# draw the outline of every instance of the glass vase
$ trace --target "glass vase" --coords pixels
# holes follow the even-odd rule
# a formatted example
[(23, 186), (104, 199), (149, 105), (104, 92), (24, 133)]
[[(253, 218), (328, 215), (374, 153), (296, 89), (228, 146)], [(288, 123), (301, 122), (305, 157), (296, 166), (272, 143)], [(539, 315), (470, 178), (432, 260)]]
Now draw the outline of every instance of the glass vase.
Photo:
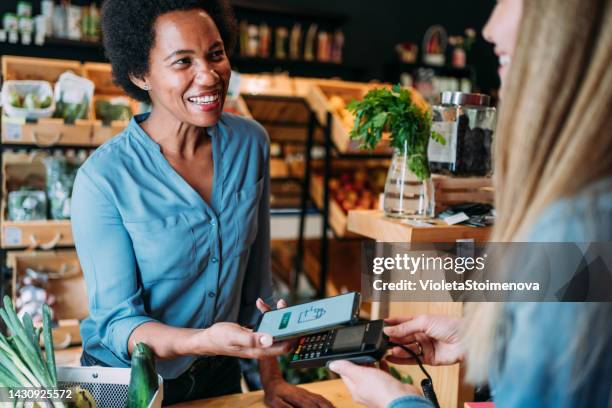
[(395, 149), (388, 172), (386, 180), (383, 201), (383, 207), (386, 216), (394, 218), (409, 219), (428, 219), (435, 217), (435, 188), (431, 177), (429, 174), (421, 180), (410, 168), (410, 153), (406, 146), (404, 149)]

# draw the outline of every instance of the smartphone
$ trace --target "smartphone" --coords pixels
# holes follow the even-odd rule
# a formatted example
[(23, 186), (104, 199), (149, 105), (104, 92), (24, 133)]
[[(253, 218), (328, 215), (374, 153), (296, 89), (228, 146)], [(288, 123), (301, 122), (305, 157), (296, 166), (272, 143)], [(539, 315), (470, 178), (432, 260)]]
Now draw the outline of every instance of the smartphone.
[(273, 336), (274, 341), (288, 339), (327, 330), (353, 322), (358, 318), (360, 301), (360, 295), (357, 291), (344, 294), (272, 311), (264, 313), (260, 318), (255, 331), (267, 333)]

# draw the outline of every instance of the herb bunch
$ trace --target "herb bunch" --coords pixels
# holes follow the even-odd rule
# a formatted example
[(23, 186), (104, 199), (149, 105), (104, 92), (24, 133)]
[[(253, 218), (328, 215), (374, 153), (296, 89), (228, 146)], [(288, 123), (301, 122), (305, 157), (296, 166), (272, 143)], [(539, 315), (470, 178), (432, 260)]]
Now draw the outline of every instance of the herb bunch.
[(368, 92), (362, 101), (353, 101), (347, 105), (347, 109), (355, 115), (354, 127), (350, 134), (351, 139), (361, 140), (361, 148), (372, 150), (376, 147), (382, 138), (383, 132), (391, 132), (391, 146), (407, 156), (408, 168), (416, 175), (419, 180), (423, 180), (430, 176), (427, 150), (430, 137), (442, 144), (446, 144), (443, 136), (435, 132), (431, 133), (431, 115), (429, 111), (418, 106), (413, 102), (411, 91), (395, 84), (392, 89), (384, 88), (374, 89)]

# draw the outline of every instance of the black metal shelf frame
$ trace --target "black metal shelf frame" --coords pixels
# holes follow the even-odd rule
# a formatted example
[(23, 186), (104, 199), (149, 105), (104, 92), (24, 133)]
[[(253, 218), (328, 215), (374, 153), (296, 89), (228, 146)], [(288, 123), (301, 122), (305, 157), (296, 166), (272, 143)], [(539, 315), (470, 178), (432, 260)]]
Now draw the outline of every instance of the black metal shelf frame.
[[(328, 279), (329, 251), (329, 240), (328, 233), (330, 229), (335, 239), (344, 240), (355, 240), (355, 238), (338, 237), (329, 223), (329, 207), (330, 199), (329, 182), (331, 174), (332, 162), (335, 159), (389, 159), (391, 154), (352, 153), (342, 153), (331, 137), (332, 127), (332, 114), (328, 112), (326, 118), (326, 124), (322, 124), (315, 113), (311, 111), (309, 120), (307, 141), (305, 151), (305, 165), (304, 186), (302, 190), (300, 220), (298, 238), (298, 246), (296, 255), (294, 273), (292, 277), (292, 288), (295, 294), (299, 279), (299, 275), (303, 273), (304, 265), (304, 247), (305, 217), (309, 202), (322, 216), (319, 280), (319, 285), (317, 289), (317, 295), (320, 299), (326, 296), (326, 283)], [(323, 191), (323, 209), (315, 205), (310, 193), (310, 183), (312, 176), (312, 163), (311, 150), (314, 145), (314, 134), (317, 128), (323, 129), (324, 140)]]

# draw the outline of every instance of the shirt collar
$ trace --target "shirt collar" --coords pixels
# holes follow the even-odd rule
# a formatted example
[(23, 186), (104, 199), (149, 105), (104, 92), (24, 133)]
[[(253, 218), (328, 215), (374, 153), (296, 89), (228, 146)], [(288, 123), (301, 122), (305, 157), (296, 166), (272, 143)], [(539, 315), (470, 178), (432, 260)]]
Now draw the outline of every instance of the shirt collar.
[[(146, 146), (154, 149), (161, 152), (161, 147), (144, 131), (140, 125), (140, 123), (147, 119), (151, 112), (146, 113), (138, 114), (133, 116), (128, 125), (128, 130), (130, 134), (135, 136), (138, 140)], [(213, 141), (216, 137), (216, 136), (223, 133), (219, 131), (220, 124), (222, 120), (221, 118), (218, 123), (215, 125), (207, 128), (207, 132)]]

